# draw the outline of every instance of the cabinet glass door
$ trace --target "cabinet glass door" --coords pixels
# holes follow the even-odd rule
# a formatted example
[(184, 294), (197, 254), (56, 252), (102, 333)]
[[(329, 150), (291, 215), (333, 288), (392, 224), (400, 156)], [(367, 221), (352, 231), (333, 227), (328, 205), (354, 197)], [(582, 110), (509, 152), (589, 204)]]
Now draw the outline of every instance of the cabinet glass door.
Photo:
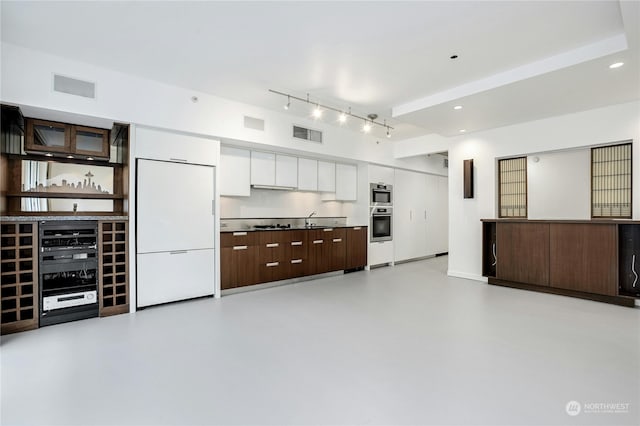
[(65, 152), (68, 148), (70, 139), (67, 126), (61, 123), (51, 122), (40, 120), (29, 120), (27, 123), (27, 136), (25, 142), (25, 151), (31, 151), (58, 152)]
[(74, 147), (73, 151), (78, 154), (105, 158), (109, 156), (108, 130), (87, 128), (76, 126), (74, 129), (74, 138), (73, 136)]

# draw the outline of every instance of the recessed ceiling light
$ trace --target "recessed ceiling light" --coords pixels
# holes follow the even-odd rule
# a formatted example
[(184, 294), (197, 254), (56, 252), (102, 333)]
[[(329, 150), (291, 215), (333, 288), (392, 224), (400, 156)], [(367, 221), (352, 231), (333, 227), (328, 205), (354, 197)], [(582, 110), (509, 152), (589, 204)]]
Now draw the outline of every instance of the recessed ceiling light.
[(338, 116), (338, 121), (341, 123), (345, 123), (347, 119), (347, 115), (343, 112)]
[(87, 157), (87, 160), (93, 161), (95, 159), (92, 157)]
[(461, 133), (465, 133), (466, 131), (466, 129), (460, 129), (459, 132)]
[(455, 110), (459, 110), (463, 108), (461, 105), (457, 105), (452, 108)]
[(67, 157), (65, 158), (72, 159), (75, 157), (71, 155), (67, 155)]
[(624, 65), (624, 63), (622, 62), (617, 62), (612, 64), (608, 67), (611, 69), (619, 68), (620, 67)]
[(371, 125), (367, 122), (365, 120), (365, 122), (362, 129), (364, 131), (362, 132), (368, 133), (371, 129)]
[(319, 105), (316, 105), (316, 107), (313, 111), (312, 113), (314, 118), (320, 118), (322, 115), (322, 110), (321, 110)]
[(45, 156), (50, 157), (54, 156), (53, 155), (52, 153), (46, 153)]

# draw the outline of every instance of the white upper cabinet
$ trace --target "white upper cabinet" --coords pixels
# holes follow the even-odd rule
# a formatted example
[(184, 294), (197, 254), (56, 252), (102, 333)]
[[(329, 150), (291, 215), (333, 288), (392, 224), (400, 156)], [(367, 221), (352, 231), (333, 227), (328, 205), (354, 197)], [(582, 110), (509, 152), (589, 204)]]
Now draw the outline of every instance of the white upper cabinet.
[(331, 162), (322, 161), (318, 161), (318, 191), (325, 192), (336, 192), (336, 167), (335, 163)]
[(220, 180), (219, 185), (219, 191), (221, 196), (250, 196), (251, 158), (251, 154), (249, 150), (235, 148), (223, 146), (222, 145), (220, 155), (219, 176)]
[(353, 165), (340, 164), (336, 164), (335, 174), (336, 200), (349, 201), (353, 201), (357, 200), (357, 166)]
[(298, 158), (298, 189), (302, 191), (318, 191), (318, 160), (314, 160), (303, 158)]
[(275, 186), (276, 182), (276, 176), (275, 172), (276, 168), (276, 155), (273, 153), (269, 153), (257, 151), (251, 151), (251, 185)]
[(177, 133), (137, 126), (136, 131), (136, 136), (134, 142), (136, 157), (140, 158), (207, 165), (217, 165), (217, 149), (219, 142), (215, 140)]
[(296, 188), (298, 185), (298, 157), (276, 154), (275, 181), (275, 185), (279, 187)]

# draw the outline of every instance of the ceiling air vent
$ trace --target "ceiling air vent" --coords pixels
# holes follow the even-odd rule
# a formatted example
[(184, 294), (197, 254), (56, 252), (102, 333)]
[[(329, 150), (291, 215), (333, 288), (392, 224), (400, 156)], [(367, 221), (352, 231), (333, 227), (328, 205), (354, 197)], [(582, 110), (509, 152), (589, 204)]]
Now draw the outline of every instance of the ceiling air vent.
[(56, 74), (53, 75), (53, 90), (57, 92), (64, 93), (87, 98), (95, 99), (95, 83), (81, 80)]
[(261, 119), (248, 116), (244, 116), (244, 127), (247, 128), (255, 130), (264, 131), (265, 126), (265, 122)]
[(293, 137), (313, 142), (322, 143), (322, 132), (317, 130), (309, 129), (293, 125)]

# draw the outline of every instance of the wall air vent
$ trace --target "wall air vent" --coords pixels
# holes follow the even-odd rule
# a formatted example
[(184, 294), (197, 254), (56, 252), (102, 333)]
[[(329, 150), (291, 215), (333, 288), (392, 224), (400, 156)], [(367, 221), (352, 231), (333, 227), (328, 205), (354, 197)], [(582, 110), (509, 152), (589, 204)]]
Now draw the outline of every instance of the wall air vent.
[(293, 137), (313, 142), (322, 143), (322, 132), (317, 130), (309, 129), (293, 125)]
[(95, 83), (81, 80), (56, 74), (53, 75), (53, 90), (57, 92), (64, 93), (87, 98), (95, 99), (96, 94), (95, 91), (96, 87)]
[(244, 127), (247, 128), (255, 130), (264, 131), (265, 127), (265, 123), (263, 119), (256, 118), (248, 116), (244, 116)]
[(444, 158), (443, 161), (443, 168), (448, 168), (449, 166), (448, 162), (448, 158)]

